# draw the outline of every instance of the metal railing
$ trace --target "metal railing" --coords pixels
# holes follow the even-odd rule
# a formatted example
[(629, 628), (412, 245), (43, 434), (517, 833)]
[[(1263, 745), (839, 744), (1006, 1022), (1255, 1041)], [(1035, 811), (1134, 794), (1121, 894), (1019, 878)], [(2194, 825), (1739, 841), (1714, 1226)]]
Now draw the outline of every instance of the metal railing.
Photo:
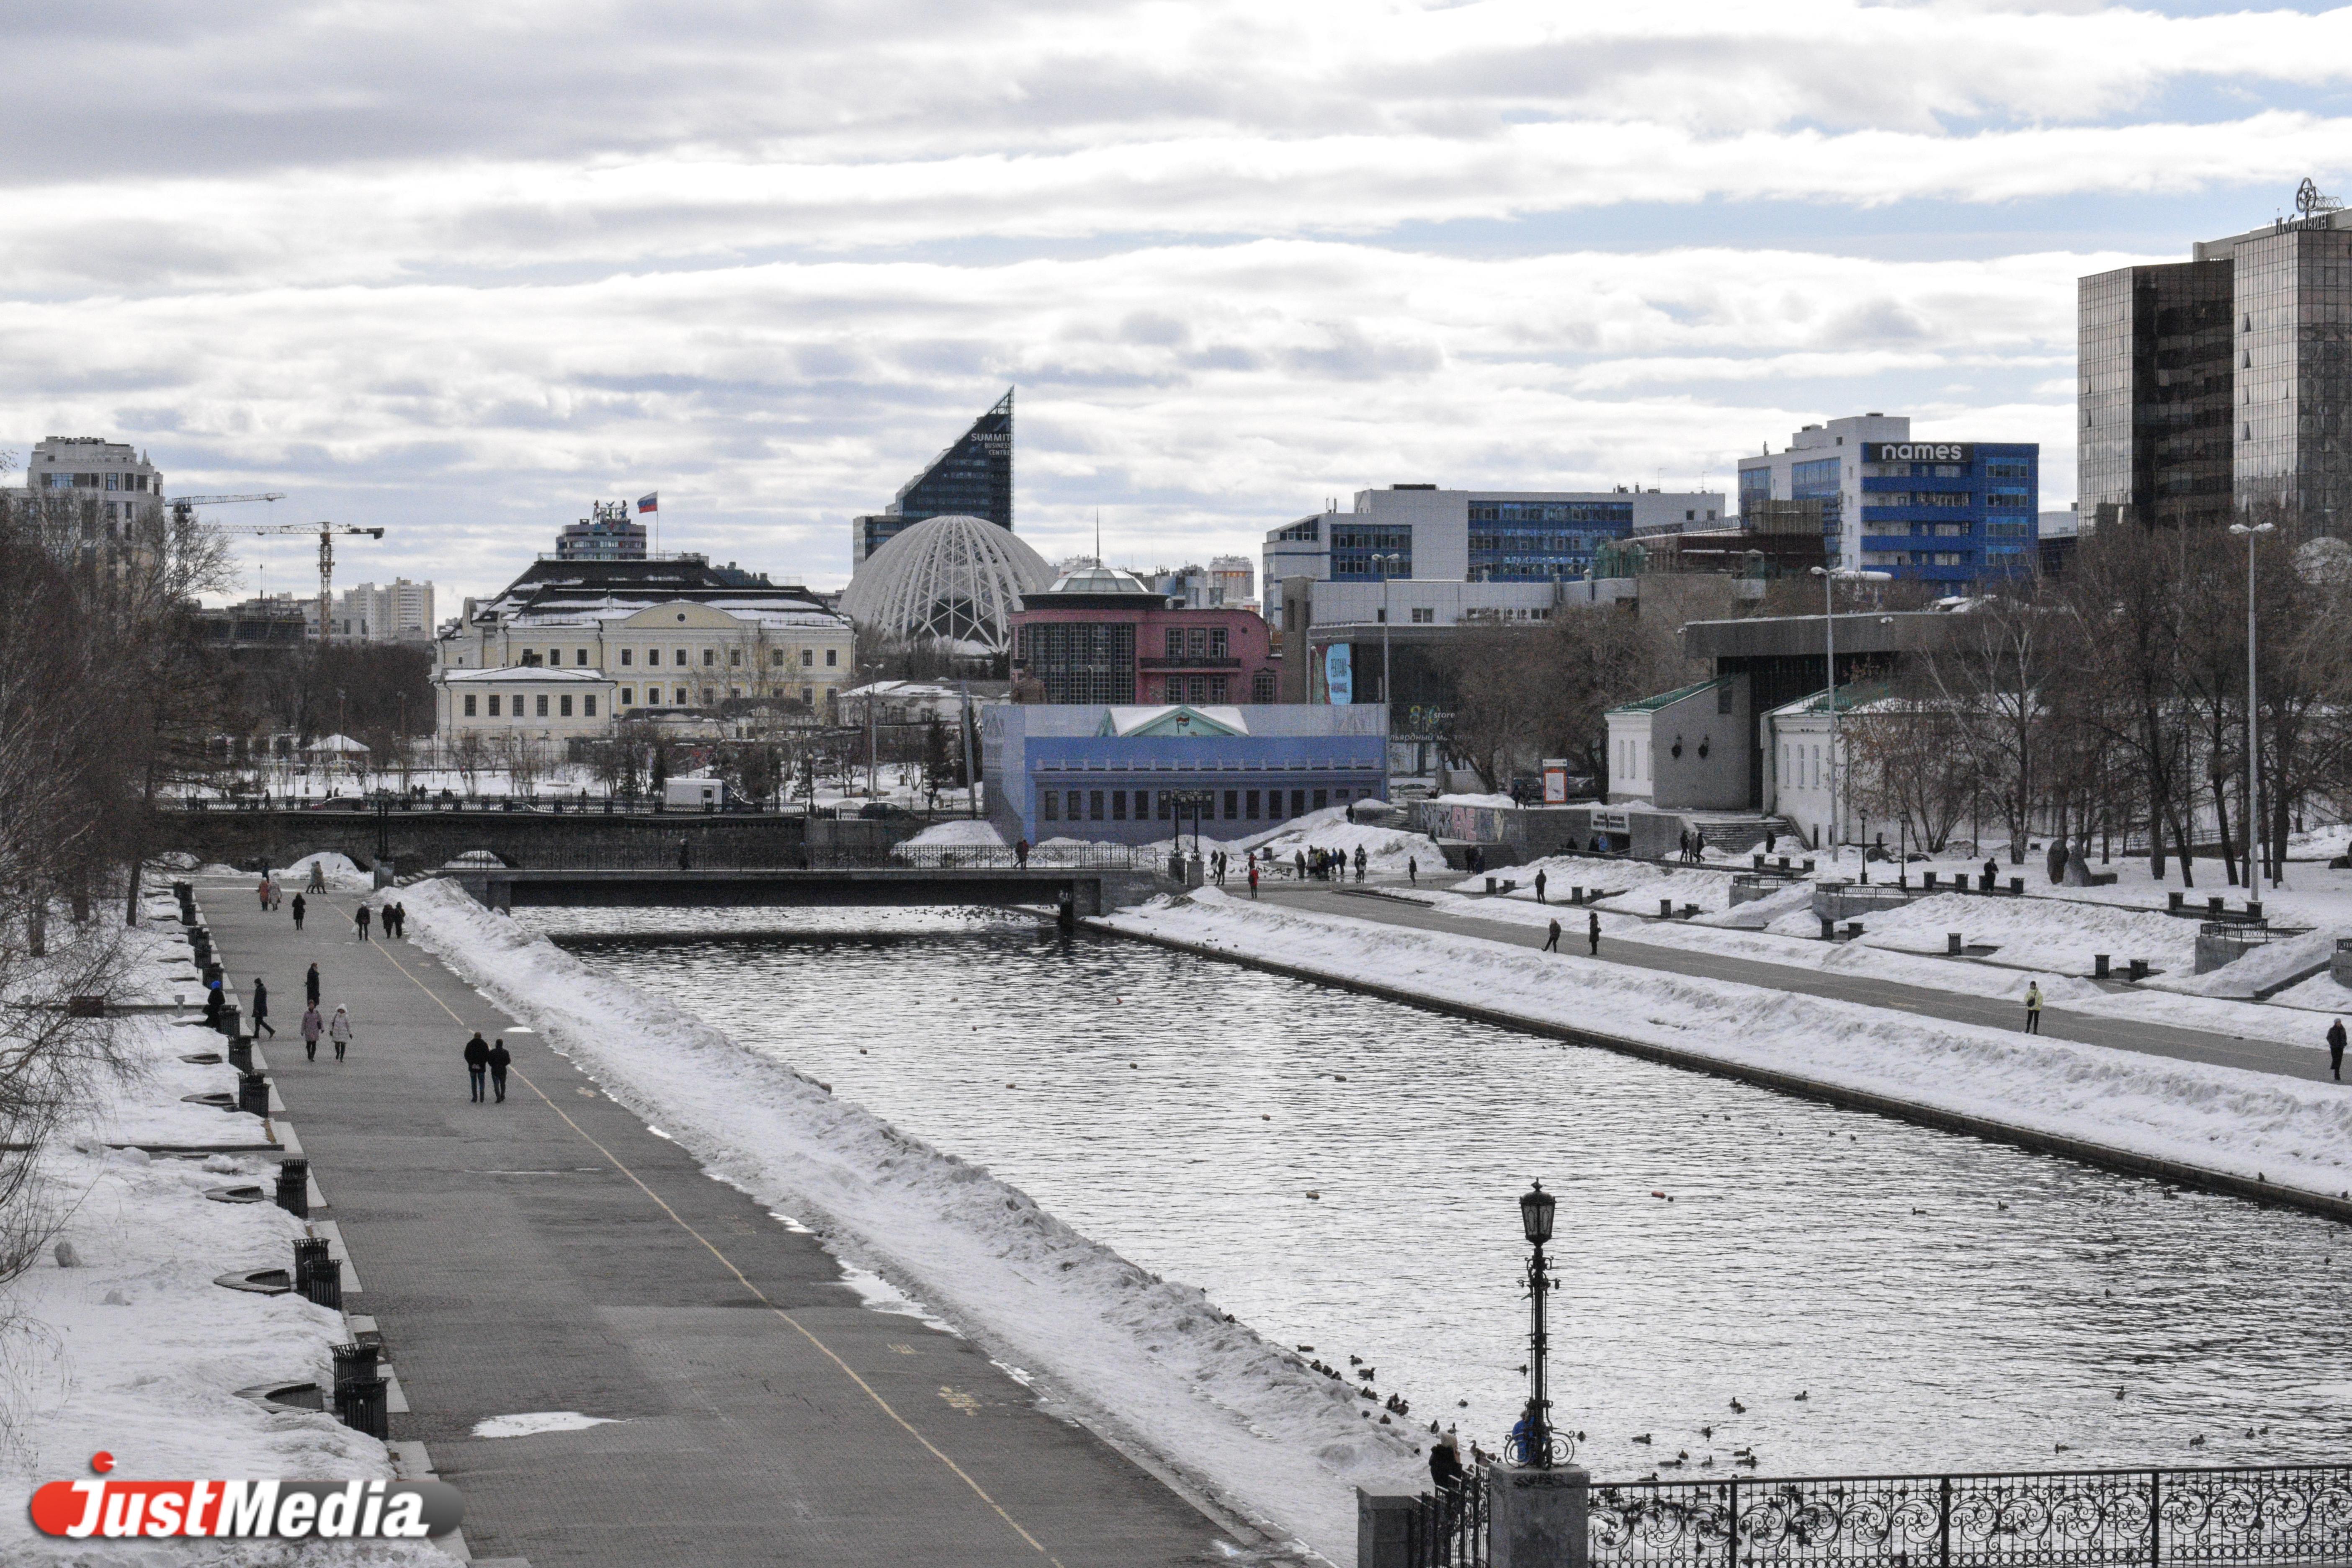
[(1780, 1564), (1867, 1568), (2241, 1568), (2254, 1564), (2321, 1566), (2352, 1562), (2352, 1467), (2200, 1468), (1594, 1484), (1589, 1493), (1587, 1568), (1745, 1568)]
[(1421, 1494), (1404, 1518), (1407, 1568), (1484, 1568), (1488, 1561), (1488, 1480), (1485, 1467), (1468, 1470), (1454, 1487), (1441, 1492)]

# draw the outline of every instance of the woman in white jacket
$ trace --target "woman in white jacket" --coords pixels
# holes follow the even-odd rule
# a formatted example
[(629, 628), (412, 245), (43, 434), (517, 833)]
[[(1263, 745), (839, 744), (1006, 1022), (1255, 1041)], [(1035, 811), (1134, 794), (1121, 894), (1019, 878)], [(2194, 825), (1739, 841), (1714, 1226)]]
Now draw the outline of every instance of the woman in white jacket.
[(352, 1038), (352, 1027), (345, 1006), (339, 1005), (328, 1027), (328, 1034), (333, 1044), (335, 1059), (339, 1062), (343, 1061), (346, 1048)]

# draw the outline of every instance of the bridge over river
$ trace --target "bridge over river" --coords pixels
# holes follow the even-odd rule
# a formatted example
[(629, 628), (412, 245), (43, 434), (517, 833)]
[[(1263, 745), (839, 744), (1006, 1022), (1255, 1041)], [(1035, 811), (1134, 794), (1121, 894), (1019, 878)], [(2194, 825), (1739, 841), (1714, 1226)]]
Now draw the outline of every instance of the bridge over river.
[(1139, 901), (1158, 891), (1177, 889), (1177, 882), (1147, 869), (1094, 866), (939, 866), (820, 868), (570, 870), (491, 867), (450, 868), (445, 873), (488, 907), (501, 910), (532, 907), (1045, 907), (1058, 910), (1066, 921)]

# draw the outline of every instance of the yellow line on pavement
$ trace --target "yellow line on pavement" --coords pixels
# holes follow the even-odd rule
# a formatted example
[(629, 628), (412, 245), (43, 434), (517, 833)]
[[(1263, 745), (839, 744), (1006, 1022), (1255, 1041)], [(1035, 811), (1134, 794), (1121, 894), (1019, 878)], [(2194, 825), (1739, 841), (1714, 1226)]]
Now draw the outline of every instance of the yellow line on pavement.
[[(703, 1247), (777, 1318), (795, 1330), (829, 1360), (887, 1416), (963, 1483), (1020, 1538), (1056, 1568), (1064, 1566), (966, 1471), (931, 1442), (839, 1355), (795, 1317), (773, 1302), (719, 1248), (688, 1222), (614, 1153), (591, 1135), (518, 1068), (513, 1072), (542, 1102), (653, 1201), (671, 1220)], [(461, 1029), (465, 1021), (425, 982), (401, 963), (385, 944), (371, 942), (367, 943), (435, 1002)]]

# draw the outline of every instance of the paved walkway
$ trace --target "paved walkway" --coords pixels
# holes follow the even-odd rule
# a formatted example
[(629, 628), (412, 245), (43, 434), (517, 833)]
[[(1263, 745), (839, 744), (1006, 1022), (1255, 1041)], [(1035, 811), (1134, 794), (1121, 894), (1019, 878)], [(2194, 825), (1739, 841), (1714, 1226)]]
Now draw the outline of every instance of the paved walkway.
[[(2022, 1022), (2021, 1004), (1938, 989), (1643, 942), (1620, 921), (1603, 934), (1600, 958), (1629, 966), (1728, 981), (1909, 1012), (1947, 1020), (2017, 1030)], [(2313, 1079), (2327, 1079), (2324, 1015), (2310, 1015), (2312, 1045), (2308, 1050), (2270, 1040), (2069, 1011), (2054, 1005), (2045, 1007), (2042, 1028), (2050, 1037), (2126, 1050)], [(1541, 926), (1436, 910), (1422, 905), (1309, 883), (1262, 886), (1263, 900), (1323, 912), (1540, 949), (1547, 934)], [(1559, 905), (1564, 944), (1584, 952), (1584, 907)]]
[[(866, 1310), (814, 1237), (793, 1232), (598, 1091), (583, 1075), (411, 943), (354, 943), (349, 895), (310, 896), (309, 931), (259, 911), (248, 888), (212, 881), (200, 889), (232, 983), (248, 1000), (255, 973), (267, 977), (278, 1037), (261, 1047), (365, 1289), (347, 1304), (376, 1319), (412, 1413), (393, 1417), (394, 1436), (425, 1439), (439, 1474), (467, 1495), (467, 1541), (478, 1559), (526, 1558), (532, 1568), (585, 1565), (805, 1563), (1136, 1568), (1231, 1560), (1211, 1520), (1089, 1432), (1052, 1415), (971, 1343), (905, 1316)], [(326, 1014), (343, 1003), (356, 1022), (348, 1061), (305, 1061), (299, 1037), (306, 964), (321, 968)], [(472, 1029), (505, 1037), (516, 1061), (506, 1103), (471, 1104), (460, 1048)], [(473, 1437), (475, 1425), (492, 1416), (567, 1410), (614, 1420), (583, 1430), (505, 1438)]]

